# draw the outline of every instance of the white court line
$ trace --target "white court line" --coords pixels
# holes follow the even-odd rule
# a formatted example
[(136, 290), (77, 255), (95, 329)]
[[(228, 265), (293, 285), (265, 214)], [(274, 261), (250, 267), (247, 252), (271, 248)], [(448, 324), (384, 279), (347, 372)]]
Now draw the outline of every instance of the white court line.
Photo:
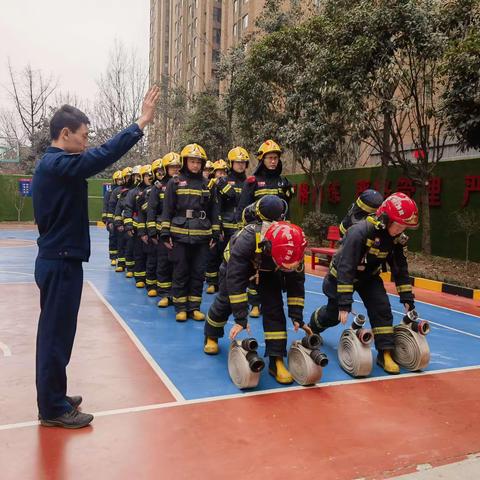
[[(421, 303), (439, 308), (440, 308), (458, 313), (475, 317), (476, 318), (480, 318), (480, 315), (476, 315), (472, 313), (468, 313), (460, 310), (454, 309), (436, 304), (431, 303), (424, 301), (416, 299), (415, 298), (415, 303)], [(326, 277), (321, 277), (317, 275), (306, 273), (306, 275), (308, 275), (318, 279), (321, 278), (323, 282), (323, 279)], [(392, 297), (399, 298), (399, 295), (390, 293), (387, 292), (387, 295)], [(465, 297), (461, 297), (461, 298), (465, 298), (467, 300), (472, 300), (474, 299), (469, 299)], [(416, 288), (421, 288), (413, 286), (414, 290)], [(443, 292), (434, 292), (437, 293), (445, 293)], [(446, 295), (450, 295), (454, 296), (455, 295), (449, 294)], [(313, 292), (316, 293), (318, 292)]]
[(13, 271), (4, 270), (0, 270), (0, 273), (12, 274), (28, 276), (34, 276), (34, 274), (32, 273), (28, 273)]
[(0, 350), (4, 351), (3, 352), (3, 356), (5, 357), (9, 357), (13, 355), (12, 354), (10, 348), (5, 343), (1, 342), (0, 343)]
[[(419, 378), (425, 376), (450, 373), (462, 371), (476, 370), (480, 369), (480, 365), (470, 366), (424, 372), (411, 372), (392, 376), (363, 378), (321, 383), (313, 386), (305, 387), (299, 385), (292, 387), (285, 387), (254, 392), (249, 392), (220, 396), (208, 397), (191, 400), (184, 400), (159, 404), (155, 404), (126, 408), (95, 412), (91, 413), (97, 417), (103, 417), (121, 414), (175, 408), (199, 404), (202, 404), (265, 395), (271, 395), (306, 390), (336, 387), (341, 386), (348, 385), (352, 386), (361, 383), (368, 383), (399, 380), (414, 377)], [(29, 421), (10, 424), (0, 425), (0, 431), (16, 429), (40, 425), (38, 421)]]
[(122, 327), (143, 356), (177, 401), (184, 401), (185, 399), (178, 389), (153, 358), (133, 332), (120, 315), (116, 311), (95, 286), (91, 281), (87, 280), (87, 282), (107, 308), (112, 314)]
[[(421, 320), (425, 320), (432, 324), (442, 328), (460, 333), (475, 338), (480, 339), (480, 335), (478, 335), (458, 329), (442, 324), (432, 321), (428, 319), (419, 317)], [(311, 291), (306, 289), (305, 292), (317, 295), (326, 296), (324, 293)], [(392, 312), (399, 314), (403, 316), (406, 313), (392, 309)], [(358, 300), (354, 300), (353, 299), (354, 303), (358, 303), (363, 305), (363, 302)], [(436, 305), (431, 305), (439, 308), (443, 308), (443, 307)], [(471, 315), (462, 311), (457, 313), (464, 313), (467, 315)]]

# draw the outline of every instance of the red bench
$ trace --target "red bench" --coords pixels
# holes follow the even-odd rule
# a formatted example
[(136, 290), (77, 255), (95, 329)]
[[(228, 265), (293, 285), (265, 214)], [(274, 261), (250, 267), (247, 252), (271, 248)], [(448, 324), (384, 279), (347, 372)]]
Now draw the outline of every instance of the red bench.
[(340, 239), (340, 234), (339, 227), (335, 226), (329, 226), (327, 233), (327, 239), (330, 243), (329, 247), (311, 248), (311, 267), (313, 271), (316, 266), (325, 263), (329, 265), (333, 256), (337, 252), (336, 244)]

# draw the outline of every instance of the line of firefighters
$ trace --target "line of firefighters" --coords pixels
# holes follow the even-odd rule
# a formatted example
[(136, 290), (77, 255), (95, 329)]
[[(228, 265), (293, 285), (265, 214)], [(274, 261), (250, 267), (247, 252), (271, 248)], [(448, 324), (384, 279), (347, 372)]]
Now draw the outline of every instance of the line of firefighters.
[[(264, 355), (269, 357), (269, 371), (280, 384), (292, 383), (293, 379), (284, 362), (287, 351), (287, 332), (283, 296), (286, 291), (288, 316), (292, 321), (296, 332), (300, 327), (309, 335), (346, 321), (352, 305), (354, 291), (358, 291), (366, 307), (372, 326), (378, 352), (377, 361), (388, 373), (399, 373), (399, 368), (391, 356), (393, 348), (393, 316), (380, 274), (389, 265), (403, 304), (407, 310), (414, 308), (414, 299), (404, 251), (408, 237), (403, 233), (406, 228), (417, 228), (418, 212), (414, 201), (399, 192), (385, 199), (375, 190), (366, 190), (355, 201), (339, 227), (344, 237), (322, 286), (329, 304), (314, 311), (308, 325), (303, 321), (305, 291), (304, 256), (307, 243), (301, 228), (287, 221), (289, 203), (294, 193), (293, 187), (282, 174), (281, 147), (272, 140), (266, 140), (257, 151), (258, 164), (250, 177), (245, 176), (250, 160), (248, 152), (240, 146), (228, 151), (227, 161), (209, 162), (204, 149), (199, 144), (189, 144), (178, 154), (172, 151), (149, 165), (127, 167), (114, 173), (112, 189), (105, 194), (103, 219), (109, 233), (109, 255), (116, 272), (126, 272), (126, 277), (134, 277), (136, 288), (145, 288), (149, 297), (159, 297), (158, 307), (174, 306), (178, 323), (188, 320), (205, 321), (204, 352), (213, 356), (219, 352), (218, 339), (222, 337), (229, 316), (233, 314), (235, 322), (229, 336), (232, 340), (244, 329), (249, 330), (248, 317), (262, 317), (266, 350)], [(218, 293), (206, 316), (200, 310), (204, 281), (209, 294)]]

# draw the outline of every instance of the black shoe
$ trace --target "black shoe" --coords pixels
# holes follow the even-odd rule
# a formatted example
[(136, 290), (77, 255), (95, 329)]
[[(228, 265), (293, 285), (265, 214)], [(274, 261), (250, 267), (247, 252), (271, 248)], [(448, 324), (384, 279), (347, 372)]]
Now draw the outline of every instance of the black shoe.
[(90, 414), (82, 413), (75, 409), (72, 409), (71, 411), (64, 414), (56, 418), (52, 419), (40, 419), (40, 425), (49, 427), (52, 426), (56, 426), (65, 428), (70, 429), (76, 429), (85, 427), (89, 425), (93, 420), (94, 416)]
[(79, 407), (83, 400), (81, 396), (71, 396), (73, 397), (66, 396), (66, 401), (75, 409)]

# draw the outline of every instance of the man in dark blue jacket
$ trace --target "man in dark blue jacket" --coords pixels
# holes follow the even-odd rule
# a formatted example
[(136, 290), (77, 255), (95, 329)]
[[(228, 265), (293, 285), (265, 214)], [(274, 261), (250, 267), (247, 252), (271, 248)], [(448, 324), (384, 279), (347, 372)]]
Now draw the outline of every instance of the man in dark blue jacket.
[(40, 291), (40, 302), (41, 310), (37, 333), (36, 376), (37, 398), (40, 423), (45, 426), (59, 426), (67, 428), (79, 428), (89, 425), (94, 416), (76, 410), (82, 400), (81, 396), (71, 397), (66, 396), (67, 388), (66, 367), (69, 362), (76, 330), (77, 316), (80, 304), (83, 281), (82, 262), (88, 261), (90, 254), (87, 178), (96, 174), (115, 162), (136, 144), (143, 137), (143, 130), (153, 119), (156, 104), (159, 97), (159, 87), (152, 87), (144, 98), (140, 119), (98, 148), (87, 149), (89, 120), (79, 109), (66, 105), (60, 108), (50, 121), (51, 145), (39, 162), (35, 171), (32, 184), (34, 213), (39, 232), (38, 245), (39, 249), (35, 267), (35, 279)]

